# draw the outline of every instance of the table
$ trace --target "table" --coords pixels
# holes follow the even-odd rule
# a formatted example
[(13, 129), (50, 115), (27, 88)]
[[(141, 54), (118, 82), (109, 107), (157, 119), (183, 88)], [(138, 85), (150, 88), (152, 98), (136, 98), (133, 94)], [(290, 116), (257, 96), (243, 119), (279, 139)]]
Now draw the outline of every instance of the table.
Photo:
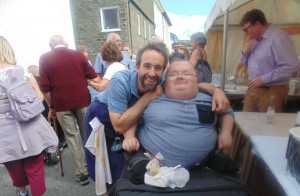
[(235, 112), (235, 122), (239, 129), (245, 134), (249, 136), (256, 135), (277, 136), (284, 136), (288, 137), (290, 128), (294, 127), (296, 120), (297, 114), (295, 113), (275, 113), (275, 115), (273, 121), (269, 122), (268, 122), (266, 117), (266, 113), (252, 112)]
[[(285, 156), (286, 148), (288, 140), (288, 137), (268, 136), (255, 136), (257, 135), (249, 137), (252, 143), (253, 147), (252, 153), (260, 160), (263, 160), (263, 164), (266, 165), (269, 171), (269, 175), (276, 177), (277, 182), (282, 188), (283, 190), (281, 195), (285, 194), (289, 196), (299, 196), (300, 194), (299, 184), (297, 183), (296, 179), (289, 174), (286, 169), (287, 163)], [(264, 189), (262, 187), (260, 190)]]
[[(286, 147), (286, 143), (289, 133), (289, 129), (294, 127), (297, 114), (295, 113), (276, 113), (272, 122), (267, 122), (266, 113), (246, 112), (235, 112), (235, 122), (233, 130), (233, 147), (230, 153), (231, 158), (241, 164), (240, 176), (241, 180), (250, 188), (254, 195), (300, 195), (295, 193), (297, 185), (288, 187), (284, 182), (286, 182), (285, 178), (281, 175), (277, 175), (277, 173), (283, 173), (282, 168), (286, 167), (286, 160), (284, 156)], [(279, 161), (270, 161), (272, 157), (272, 153), (277, 153)]]

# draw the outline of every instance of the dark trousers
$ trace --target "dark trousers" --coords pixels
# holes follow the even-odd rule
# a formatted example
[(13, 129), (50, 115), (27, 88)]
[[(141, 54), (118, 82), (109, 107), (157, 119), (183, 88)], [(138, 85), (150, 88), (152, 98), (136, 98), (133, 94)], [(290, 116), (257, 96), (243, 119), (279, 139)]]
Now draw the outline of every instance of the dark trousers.
[[(97, 100), (93, 100), (95, 101), (92, 101), (87, 111), (85, 120), (84, 133), (84, 144), (85, 144), (89, 137), (92, 131), (92, 128), (89, 123), (92, 119), (93, 120), (96, 116), (102, 124), (104, 124), (105, 128), (104, 128), (106, 140), (108, 155), (109, 161), (112, 177), (113, 182), (116, 182), (117, 179), (120, 178), (124, 165), (125, 161), (124, 156), (123, 154), (118, 154), (111, 152), (111, 146), (113, 145), (114, 139), (116, 135), (115, 131), (110, 121), (107, 105), (102, 103)], [(85, 148), (85, 153), (87, 164), (89, 174), (91, 178), (95, 181), (95, 157), (90, 151)]]

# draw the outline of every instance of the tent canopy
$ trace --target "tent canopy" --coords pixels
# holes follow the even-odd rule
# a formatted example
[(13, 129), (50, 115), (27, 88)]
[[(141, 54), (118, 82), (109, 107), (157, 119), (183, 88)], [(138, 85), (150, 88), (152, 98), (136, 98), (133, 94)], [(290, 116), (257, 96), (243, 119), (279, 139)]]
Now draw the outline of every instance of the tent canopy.
[[(205, 23), (205, 28), (207, 39), (207, 44), (206, 48), (208, 55), (208, 60), (213, 70), (217, 72), (221, 73), (222, 52), (226, 52), (226, 74), (231, 74), (235, 66), (239, 61), (240, 55), (242, 50), (244, 38), (244, 34), (241, 29), (239, 23), (243, 15), (248, 11), (255, 8), (259, 9), (263, 11), (269, 23), (282, 29), (288, 32), (293, 40), (297, 55), (300, 55), (300, 0), (217, 0), (212, 10)], [(222, 51), (223, 45), (224, 13), (228, 7), (227, 46), (226, 51)]]

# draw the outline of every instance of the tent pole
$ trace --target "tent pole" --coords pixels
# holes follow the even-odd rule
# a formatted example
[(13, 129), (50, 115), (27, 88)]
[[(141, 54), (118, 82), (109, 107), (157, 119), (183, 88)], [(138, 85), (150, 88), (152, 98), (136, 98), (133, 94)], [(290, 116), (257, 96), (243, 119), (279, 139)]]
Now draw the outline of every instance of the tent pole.
[(225, 88), (225, 82), (226, 66), (226, 58), (227, 54), (226, 56), (227, 50), (227, 35), (228, 19), (228, 13), (229, 8), (227, 8), (224, 15), (224, 19), (223, 36), (223, 44), (222, 61), (222, 68), (221, 85), (221, 89), (224, 90)]

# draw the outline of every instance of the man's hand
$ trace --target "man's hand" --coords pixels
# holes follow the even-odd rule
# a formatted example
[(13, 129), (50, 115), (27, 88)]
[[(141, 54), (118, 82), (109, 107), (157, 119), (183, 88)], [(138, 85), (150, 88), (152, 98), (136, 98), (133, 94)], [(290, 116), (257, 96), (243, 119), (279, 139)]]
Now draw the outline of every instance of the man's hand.
[(162, 87), (159, 85), (155, 88), (155, 89), (146, 93), (145, 96), (147, 96), (151, 101), (155, 99), (161, 95), (162, 95), (163, 91)]
[(262, 86), (263, 82), (260, 77), (256, 77), (248, 83), (249, 90), (250, 89), (258, 88)]
[(212, 102), (212, 111), (221, 112), (225, 112), (229, 106), (230, 104), (230, 103), (225, 94), (221, 89), (216, 88), (214, 91)]
[(232, 138), (231, 133), (225, 132), (221, 132), (218, 137), (218, 148), (223, 150), (224, 153), (227, 154), (230, 152), (230, 148), (232, 144)]
[(49, 108), (48, 115), (48, 119), (49, 119), (56, 116), (56, 112), (55, 112), (54, 108)]
[(257, 43), (257, 41), (249, 36), (246, 38), (245, 44), (244, 42), (244, 46), (242, 52), (242, 53), (246, 55), (251, 51), (251, 49), (255, 47)]
[(138, 150), (140, 146), (140, 144), (137, 138), (135, 137), (125, 137), (124, 141), (123, 142), (122, 146), (124, 150), (130, 153), (131, 152), (138, 151)]

